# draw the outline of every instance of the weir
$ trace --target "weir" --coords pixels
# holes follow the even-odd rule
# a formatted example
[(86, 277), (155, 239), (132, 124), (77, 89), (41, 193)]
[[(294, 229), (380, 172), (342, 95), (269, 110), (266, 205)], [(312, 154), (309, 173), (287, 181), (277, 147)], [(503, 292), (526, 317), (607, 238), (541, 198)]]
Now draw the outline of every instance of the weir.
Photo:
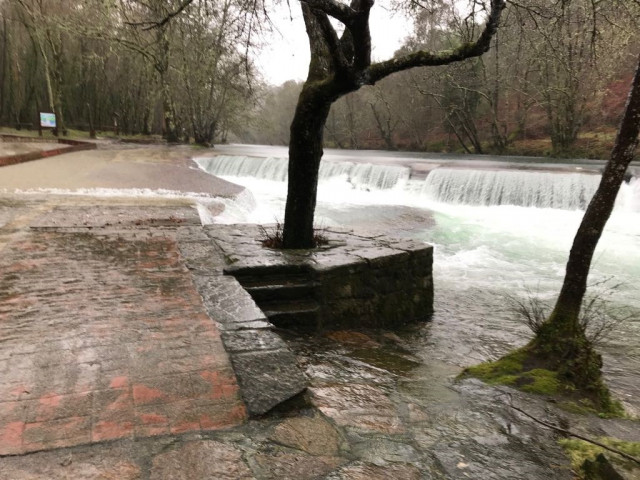
[[(408, 167), (398, 166), (375, 165), (364, 163), (338, 162), (332, 162), (322, 161), (318, 177), (323, 181), (341, 178), (352, 184), (353, 188), (368, 189), (390, 189), (409, 179), (411, 171)], [(212, 175), (221, 176), (249, 177), (273, 181), (287, 181), (288, 159), (272, 157), (266, 158), (221, 155), (215, 157), (195, 159), (201, 168)]]
[[(582, 210), (561, 209), (567, 202), (557, 198), (552, 202), (543, 198), (555, 187), (582, 189), (587, 197), (600, 179), (597, 174), (580, 173), (579, 168), (592, 169), (602, 167), (600, 162), (553, 164), (507, 162), (491, 157), (449, 161), (442, 157), (422, 159), (386, 156), (384, 152), (346, 152), (342, 158), (327, 158), (318, 190), (317, 224), (332, 231), (342, 229), (373, 238), (380, 233), (434, 245), (433, 282), (436, 286), (431, 325), (411, 335), (412, 348), (426, 358), (437, 358), (453, 365), (461, 365), (469, 361), (469, 350), (486, 357), (522, 344), (523, 328), (503, 302), (506, 297), (528, 298), (533, 291), (543, 301), (553, 302), (561, 287), (568, 254), (582, 217)], [(625, 323), (603, 351), (615, 366), (606, 372), (613, 390), (638, 413), (640, 406), (640, 365), (636, 354), (640, 330), (640, 248), (640, 170), (635, 166), (620, 191), (616, 208), (599, 243), (589, 280), (596, 285), (611, 278), (617, 286), (615, 296), (607, 299), (616, 310), (632, 313), (634, 319)], [(247, 262), (259, 259), (252, 248), (260, 245), (254, 240), (237, 245), (245, 237), (235, 230), (238, 224), (268, 224), (283, 216), (287, 190), (284, 174), (276, 181), (257, 180), (251, 170), (245, 170), (245, 177), (224, 175), (225, 179), (246, 187), (241, 201), (228, 202), (209, 230), (214, 235), (222, 234), (229, 224), (234, 224), (228, 252), (233, 266), (244, 258)], [(365, 187), (351, 172), (353, 163), (376, 163), (377, 172), (390, 172), (384, 164), (407, 167), (399, 178), (389, 181), (390, 188), (377, 189), (372, 181)], [(321, 310), (300, 301), (286, 312), (271, 304), (263, 306), (276, 321), (292, 324), (285, 316), (294, 311), (298, 319), (310, 318)], [(272, 279), (242, 279), (257, 301), (274, 300)], [(250, 163), (238, 155), (218, 160), (218, 168), (207, 170), (216, 175), (223, 175), (222, 167), (237, 169)], [(310, 291), (317, 278), (311, 278), (299, 285), (289, 281), (280, 288), (283, 295)], [(339, 301), (346, 307), (358, 292), (372, 292), (356, 286), (356, 281), (350, 288), (345, 285)], [(516, 193), (533, 206), (508, 206)], [(361, 281), (376, 281), (383, 276), (376, 273), (363, 275)], [(491, 183), (501, 184), (502, 194), (487, 190)], [(430, 171), (428, 179), (410, 175), (409, 167), (420, 174)], [(354, 276), (339, 274), (337, 280), (346, 282)], [(286, 159), (274, 162), (285, 171)], [(344, 317), (345, 321), (357, 318), (353, 311)], [(403, 281), (409, 277), (405, 271), (397, 277)], [(200, 165), (211, 164), (211, 159), (201, 159)], [(252, 147), (255, 156), (259, 157), (260, 147)], [(488, 206), (488, 199), (502, 205)], [(259, 168), (262, 161), (257, 158), (254, 165)]]
[[(411, 168), (404, 166), (396, 166), (362, 163), (322, 161), (319, 173), (320, 182), (342, 181), (359, 190), (375, 190), (394, 191), (414, 197), (415, 203), (437, 202), (456, 205), (489, 206), (506, 205), (567, 210), (584, 210), (595, 192), (600, 181), (600, 175), (591, 173), (540, 171), (513, 169), (435, 168), (429, 172), (425, 179), (411, 179)], [(211, 174), (219, 176), (246, 177), (282, 182), (287, 180), (287, 159), (273, 157), (265, 158), (221, 155), (216, 157), (195, 159), (201, 168)], [(616, 209), (633, 212), (640, 212), (640, 180), (634, 176), (622, 185)]]
[(433, 200), (451, 204), (479, 205), (483, 206), (506, 205), (570, 210), (585, 209), (596, 190), (601, 176), (592, 174), (539, 172), (512, 170), (470, 170), (441, 168), (434, 170), (426, 177), (422, 191), (424, 195)]

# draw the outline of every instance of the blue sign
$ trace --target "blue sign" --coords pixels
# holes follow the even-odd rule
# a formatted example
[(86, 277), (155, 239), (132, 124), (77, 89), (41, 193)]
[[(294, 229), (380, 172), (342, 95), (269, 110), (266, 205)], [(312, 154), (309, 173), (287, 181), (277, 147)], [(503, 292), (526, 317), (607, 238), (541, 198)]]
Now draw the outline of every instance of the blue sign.
[(46, 113), (40, 112), (40, 123), (41, 127), (46, 128), (56, 128), (56, 117), (54, 113)]

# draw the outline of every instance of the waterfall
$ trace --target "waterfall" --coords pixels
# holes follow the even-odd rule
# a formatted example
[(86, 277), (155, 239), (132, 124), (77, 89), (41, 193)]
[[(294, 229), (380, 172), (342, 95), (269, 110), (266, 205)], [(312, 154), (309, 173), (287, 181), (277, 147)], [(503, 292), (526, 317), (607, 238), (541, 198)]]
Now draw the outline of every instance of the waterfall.
[[(364, 190), (373, 189), (390, 189), (401, 185), (410, 177), (410, 169), (402, 166), (391, 166), (360, 163), (323, 161), (320, 166), (319, 177), (320, 182), (336, 179), (341, 179), (347, 181), (355, 188)], [(263, 158), (219, 155), (215, 157), (205, 157), (194, 159), (204, 171), (217, 176), (251, 177), (267, 180), (284, 182), (287, 178), (288, 160), (283, 158)]]
[(432, 171), (425, 180), (421, 194), (432, 200), (452, 204), (480, 205), (484, 206), (503, 205), (563, 209), (568, 210), (585, 209), (596, 190), (600, 180), (600, 175), (577, 173), (563, 173), (520, 170), (482, 170), (439, 168)]
[(640, 177), (632, 177), (628, 183), (623, 183), (623, 184), (618, 195), (616, 205), (620, 210), (632, 212), (640, 212)]
[[(492, 170), (442, 167), (433, 169), (424, 180), (410, 179), (411, 168), (403, 166), (392, 166), (364, 163), (329, 161), (322, 161), (319, 173), (319, 183), (338, 182), (329, 187), (337, 194), (343, 189), (401, 191), (408, 196), (410, 202), (425, 206), (429, 201), (458, 205), (492, 206), (503, 205), (571, 210), (584, 210), (595, 192), (600, 180), (600, 175), (587, 173), (540, 171), (513, 169)], [(273, 157), (265, 158), (221, 155), (214, 157), (204, 157), (195, 159), (200, 168), (211, 174), (226, 177), (247, 177), (280, 182), (287, 181), (288, 159)], [(632, 177), (629, 182), (623, 183), (615, 206), (618, 211), (640, 212), (640, 178)]]
[(287, 177), (288, 164), (286, 159), (273, 157), (265, 158), (240, 156), (229, 156), (221, 155), (213, 157), (202, 157), (194, 159), (203, 170), (213, 175), (220, 176), (250, 177), (267, 180), (278, 181), (285, 181)]

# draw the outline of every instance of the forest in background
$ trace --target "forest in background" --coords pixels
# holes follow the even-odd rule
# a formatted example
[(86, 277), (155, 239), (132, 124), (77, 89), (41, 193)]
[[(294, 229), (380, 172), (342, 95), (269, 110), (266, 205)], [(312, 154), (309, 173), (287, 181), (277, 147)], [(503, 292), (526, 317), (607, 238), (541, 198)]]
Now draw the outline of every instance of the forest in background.
[[(291, 81), (277, 87), (265, 84), (251, 62), (252, 55), (259, 55), (260, 29), (264, 27), (265, 13), (251, 0), (197, 0), (164, 23), (181, 6), (180, 0), (0, 0), (0, 124), (23, 129), (35, 126), (38, 111), (55, 111), (60, 130), (96, 130), (121, 135), (160, 135), (169, 141), (192, 141), (204, 145), (229, 141), (286, 145), (301, 83)], [(490, 51), (482, 57), (443, 67), (414, 69), (390, 76), (373, 87), (366, 87), (339, 100), (332, 107), (325, 129), (325, 146), (337, 148), (445, 151), (477, 153), (604, 157), (609, 154), (638, 53), (640, 7), (637, 2), (582, 0), (523, 0), (509, 3)], [(414, 31), (398, 53), (424, 48), (435, 50), (454, 48), (467, 40), (469, 22), (445, 0), (433, 0), (408, 7), (415, 20)]]
[[(607, 158), (610, 152), (632, 78), (638, 53), (638, 4), (633, 2), (572, 0), (566, 1), (528, 0), (509, 3), (502, 17), (501, 28), (493, 40), (491, 50), (482, 57), (443, 67), (414, 69), (392, 75), (372, 87), (366, 87), (339, 100), (332, 107), (325, 130), (325, 145), (338, 148), (431, 151)], [(249, 129), (241, 139), (258, 143), (287, 144), (288, 127), (302, 83), (288, 82), (266, 92), (258, 114), (260, 129)], [(464, 39), (465, 24), (447, 2), (439, 2), (439, 9), (421, 11), (416, 15), (415, 34), (408, 38), (398, 54), (424, 47), (434, 50), (453, 48)]]
[(0, 63), (0, 123), (17, 128), (32, 126), (37, 120), (38, 111), (55, 112), (62, 135), (68, 129), (108, 131), (123, 135), (160, 134), (171, 143), (191, 139), (202, 145), (224, 140), (228, 132), (247, 122), (246, 116), (255, 100), (253, 69), (248, 55), (252, 48), (251, 34), (255, 31), (256, 14), (249, 9), (253, 3), (242, 0), (200, 0), (181, 10), (179, 0), (0, 0), (0, 42), (3, 48)]

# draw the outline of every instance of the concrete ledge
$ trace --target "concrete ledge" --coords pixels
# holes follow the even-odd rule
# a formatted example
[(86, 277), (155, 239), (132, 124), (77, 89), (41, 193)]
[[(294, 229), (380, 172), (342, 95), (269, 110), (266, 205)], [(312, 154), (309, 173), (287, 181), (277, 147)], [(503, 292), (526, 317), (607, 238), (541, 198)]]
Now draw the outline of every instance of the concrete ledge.
[[(62, 154), (80, 151), (97, 149), (97, 145), (95, 143), (64, 139), (57, 139), (57, 143), (61, 145), (66, 145), (56, 149), (37, 151), (16, 155), (0, 156), (0, 166), (7, 166), (45, 158)], [(3, 135), (0, 136), (3, 142), (26, 143), (52, 143), (51, 139), (43, 139), (39, 137), (26, 137), (14, 135)]]
[(317, 331), (325, 329), (369, 327), (391, 327), (418, 320), (427, 320), (433, 310), (433, 286), (432, 273), (433, 247), (419, 242), (395, 239), (385, 236), (362, 236), (347, 230), (328, 230), (329, 245), (315, 250), (284, 251), (264, 248), (260, 243), (260, 231), (256, 225), (214, 225), (204, 229), (218, 247), (226, 262), (225, 273), (234, 277), (249, 291), (272, 322), (281, 327), (291, 327)]

